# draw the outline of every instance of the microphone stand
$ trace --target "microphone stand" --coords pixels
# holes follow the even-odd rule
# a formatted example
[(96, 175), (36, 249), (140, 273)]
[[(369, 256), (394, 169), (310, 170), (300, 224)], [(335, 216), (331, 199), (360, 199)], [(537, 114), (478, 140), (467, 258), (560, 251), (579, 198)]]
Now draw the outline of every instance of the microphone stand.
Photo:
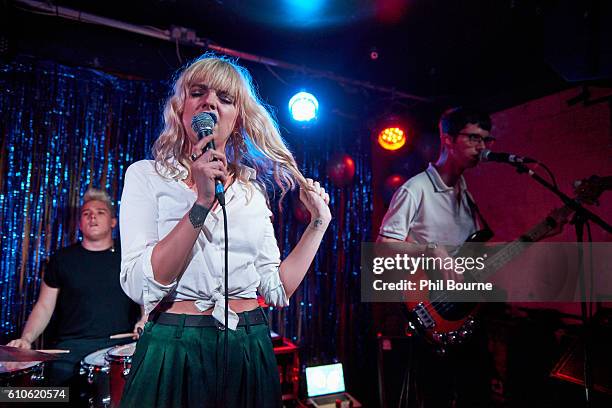
[(581, 315), (583, 323), (584, 333), (583, 356), (583, 366), (584, 388), (585, 398), (585, 407), (589, 408), (591, 405), (591, 396), (593, 384), (592, 375), (591, 357), (592, 335), (592, 321), (587, 309), (584, 265), (583, 234), (584, 226), (587, 221), (581, 214), (575, 213), (572, 222), (574, 223), (576, 235), (576, 240), (578, 244), (579, 280), (580, 293), (582, 298), (581, 305)]
[(577, 201), (567, 196), (556, 187), (544, 179), (522, 163), (508, 163), (514, 166), (519, 174), (526, 174), (559, 197), (564, 204), (575, 211), (575, 214), (572, 221), (575, 227), (576, 235), (576, 240), (578, 244), (579, 278), (579, 283), (581, 299), (581, 314), (584, 330), (584, 343), (583, 347), (584, 357), (583, 375), (584, 379), (585, 407), (591, 407), (592, 399), (592, 391), (593, 383), (592, 379), (591, 352), (592, 324), (587, 308), (586, 296), (585, 275), (583, 260), (584, 253), (583, 248), (583, 234), (584, 226), (588, 221), (592, 221), (606, 231), (612, 233), (612, 226), (583, 206)]
[(556, 187), (540, 176), (522, 163), (507, 163), (516, 168), (517, 172), (520, 174), (526, 174), (559, 197), (564, 204), (575, 211), (575, 212), (583, 217), (585, 222), (587, 221), (591, 221), (598, 225), (607, 232), (612, 233), (612, 226), (576, 201), (562, 192)]

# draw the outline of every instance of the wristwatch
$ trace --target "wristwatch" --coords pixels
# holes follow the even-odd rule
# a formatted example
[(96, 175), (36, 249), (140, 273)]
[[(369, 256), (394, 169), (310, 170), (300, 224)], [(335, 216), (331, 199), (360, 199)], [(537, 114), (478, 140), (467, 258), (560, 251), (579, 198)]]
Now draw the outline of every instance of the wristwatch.
[(204, 224), (204, 222), (209, 211), (207, 208), (196, 203), (195, 202), (190, 210), (188, 216), (191, 223), (194, 228), (197, 229), (201, 228)]

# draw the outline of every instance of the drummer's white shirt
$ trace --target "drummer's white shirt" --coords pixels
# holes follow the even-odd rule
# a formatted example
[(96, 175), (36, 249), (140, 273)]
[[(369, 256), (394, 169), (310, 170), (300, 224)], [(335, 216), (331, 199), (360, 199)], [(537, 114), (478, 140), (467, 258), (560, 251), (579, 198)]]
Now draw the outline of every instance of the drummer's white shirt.
[[(122, 288), (131, 299), (145, 307), (145, 313), (151, 312), (162, 300), (166, 302), (194, 300), (197, 308), (202, 311), (213, 307), (213, 318), (224, 323), (224, 241), (223, 215), (220, 207), (209, 213), (191, 252), (187, 267), (177, 280), (168, 285), (161, 284), (154, 279), (151, 257), (155, 245), (168, 234), (190, 209), (196, 200), (196, 193), (182, 181), (187, 177), (187, 170), (176, 162), (179, 172), (172, 174), (164, 168), (160, 168), (161, 177), (155, 170), (155, 161), (143, 160), (130, 165), (126, 172), (120, 210), (120, 226), (122, 255), (120, 280)], [(226, 207), (228, 219), (229, 273), (229, 298), (256, 299), (258, 290), (269, 305), (287, 306), (289, 301), (279, 276), (280, 255), (270, 218), (272, 214), (267, 205), (265, 196), (256, 183), (245, 184), (236, 180), (226, 191)], [(238, 315), (230, 309), (228, 327), (235, 330), (238, 322)], [(247, 167), (248, 180), (255, 180), (255, 170)]]

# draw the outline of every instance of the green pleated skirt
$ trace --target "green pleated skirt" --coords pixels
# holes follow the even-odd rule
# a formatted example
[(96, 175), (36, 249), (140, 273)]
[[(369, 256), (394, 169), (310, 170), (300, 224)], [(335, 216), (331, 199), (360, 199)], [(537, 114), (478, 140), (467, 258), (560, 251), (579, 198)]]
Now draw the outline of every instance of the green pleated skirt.
[[(229, 329), (229, 369), (226, 382), (226, 393), (223, 388), (224, 352), (224, 331), (214, 327), (184, 327), (147, 322), (142, 335), (137, 344), (121, 402), (121, 408), (134, 407), (216, 407), (239, 408), (243, 407), (276, 408), (282, 406), (279, 375), (268, 326), (264, 324), (237, 327), (235, 331)], [(251, 312), (263, 313), (259, 310)]]

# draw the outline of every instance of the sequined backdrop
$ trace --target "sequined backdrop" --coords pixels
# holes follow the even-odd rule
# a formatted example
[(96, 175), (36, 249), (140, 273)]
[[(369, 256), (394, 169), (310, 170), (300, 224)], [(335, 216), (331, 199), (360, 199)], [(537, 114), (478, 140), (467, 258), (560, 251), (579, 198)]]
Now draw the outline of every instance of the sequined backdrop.
[(80, 198), (89, 185), (106, 188), (116, 197), (120, 190), (126, 165), (145, 156), (159, 125), (159, 106), (164, 84), (122, 80), (93, 70), (66, 67), (58, 64), (24, 59), (1, 65), (0, 79), (2, 119), (0, 125), (2, 140), (2, 157), (0, 179), (0, 223), (2, 231), (0, 278), (2, 282), (1, 324), (3, 340), (18, 335), (36, 299), (45, 263), (50, 253), (77, 240), (77, 212)]
[[(75, 222), (80, 198), (89, 185), (107, 188), (116, 201), (120, 196), (125, 168), (134, 161), (149, 157), (150, 147), (160, 128), (161, 106), (168, 89), (168, 83), (122, 79), (93, 70), (63, 66), (56, 63), (21, 58), (0, 64), (2, 156), (0, 160), (0, 223), (2, 230), (0, 277), (1, 283), (0, 340), (2, 344), (19, 335), (37, 297), (45, 262), (52, 251), (78, 240), (78, 233)], [(290, 308), (271, 311), (273, 328), (301, 346), (304, 362), (328, 362), (335, 358), (345, 361), (362, 354), (363, 338), (370, 327), (368, 306), (359, 302), (359, 244), (370, 236), (371, 204), (370, 141), (351, 124), (339, 119), (328, 121), (315, 129), (284, 128), (286, 137), (305, 175), (319, 180), (330, 191), (332, 212), (334, 217), (312, 269), (294, 296)], [(296, 193), (285, 201), (283, 213), (276, 212), (277, 236), (285, 256), (296, 242), (306, 224), (300, 221)], [(355, 161), (355, 177), (342, 187), (333, 184), (327, 174), (327, 163), (340, 153), (347, 154)]]

